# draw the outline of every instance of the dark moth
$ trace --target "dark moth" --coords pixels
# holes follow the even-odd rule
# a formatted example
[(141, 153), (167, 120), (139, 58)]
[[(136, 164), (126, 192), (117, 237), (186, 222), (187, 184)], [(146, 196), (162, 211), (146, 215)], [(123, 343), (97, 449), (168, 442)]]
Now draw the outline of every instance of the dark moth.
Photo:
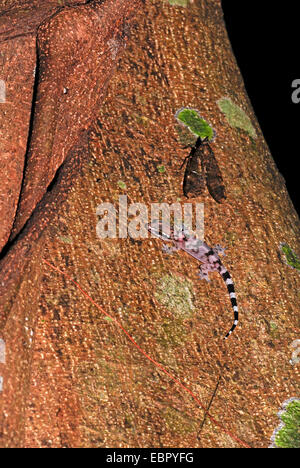
[(202, 194), (206, 185), (210, 194), (217, 203), (222, 203), (226, 198), (225, 188), (221, 172), (213, 152), (210, 146), (207, 137), (202, 140), (199, 136), (196, 142), (190, 153), (184, 161), (182, 167), (186, 162), (186, 166), (183, 183), (183, 192), (186, 197), (189, 198), (197, 197)]

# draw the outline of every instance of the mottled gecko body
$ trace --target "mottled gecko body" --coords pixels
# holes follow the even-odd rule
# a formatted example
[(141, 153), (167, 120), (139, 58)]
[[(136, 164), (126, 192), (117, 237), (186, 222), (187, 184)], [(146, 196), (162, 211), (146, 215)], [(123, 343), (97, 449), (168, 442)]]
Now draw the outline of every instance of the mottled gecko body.
[(208, 273), (215, 271), (219, 272), (226, 284), (234, 314), (234, 321), (232, 326), (228, 333), (225, 336), (225, 340), (231, 334), (237, 325), (238, 321), (238, 309), (233, 281), (230, 274), (221, 261), (219, 254), (225, 255), (224, 249), (218, 245), (213, 248), (209, 247), (205, 242), (199, 240), (194, 234), (190, 234), (183, 226), (170, 229), (170, 233), (164, 233), (161, 223), (155, 221), (148, 225), (147, 224), (147, 229), (156, 237), (173, 243), (173, 248), (166, 245), (162, 246), (165, 253), (172, 253), (181, 249), (196, 259), (200, 261), (199, 272), (200, 279), (209, 280)]

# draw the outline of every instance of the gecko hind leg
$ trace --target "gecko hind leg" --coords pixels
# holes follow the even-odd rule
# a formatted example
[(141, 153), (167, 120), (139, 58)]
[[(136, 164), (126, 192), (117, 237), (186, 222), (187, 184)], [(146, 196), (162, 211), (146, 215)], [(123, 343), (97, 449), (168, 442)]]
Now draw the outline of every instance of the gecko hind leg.
[(208, 270), (206, 265), (204, 264), (199, 266), (199, 270), (198, 274), (201, 280), (202, 279), (203, 279), (207, 281), (208, 282), (210, 282), (208, 275), (209, 270)]

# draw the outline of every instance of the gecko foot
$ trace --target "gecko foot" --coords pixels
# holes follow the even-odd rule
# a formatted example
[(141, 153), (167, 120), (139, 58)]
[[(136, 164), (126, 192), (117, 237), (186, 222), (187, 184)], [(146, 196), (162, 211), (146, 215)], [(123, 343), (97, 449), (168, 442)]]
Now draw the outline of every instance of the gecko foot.
[(227, 249), (225, 247), (224, 249), (221, 245), (217, 244), (213, 249), (213, 250), (217, 255), (221, 255), (220, 254), (224, 256), (226, 256), (225, 250)]

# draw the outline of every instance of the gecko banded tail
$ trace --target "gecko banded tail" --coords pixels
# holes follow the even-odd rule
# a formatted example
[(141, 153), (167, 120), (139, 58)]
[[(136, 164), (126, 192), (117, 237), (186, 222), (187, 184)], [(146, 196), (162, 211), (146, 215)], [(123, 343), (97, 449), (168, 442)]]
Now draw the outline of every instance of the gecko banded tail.
[(223, 265), (221, 265), (219, 270), (222, 277), (227, 287), (231, 302), (234, 313), (234, 320), (233, 324), (231, 328), (225, 336), (224, 338), (227, 339), (232, 333), (236, 327), (238, 323), (238, 309), (235, 292), (234, 285), (233, 281), (229, 273)]

